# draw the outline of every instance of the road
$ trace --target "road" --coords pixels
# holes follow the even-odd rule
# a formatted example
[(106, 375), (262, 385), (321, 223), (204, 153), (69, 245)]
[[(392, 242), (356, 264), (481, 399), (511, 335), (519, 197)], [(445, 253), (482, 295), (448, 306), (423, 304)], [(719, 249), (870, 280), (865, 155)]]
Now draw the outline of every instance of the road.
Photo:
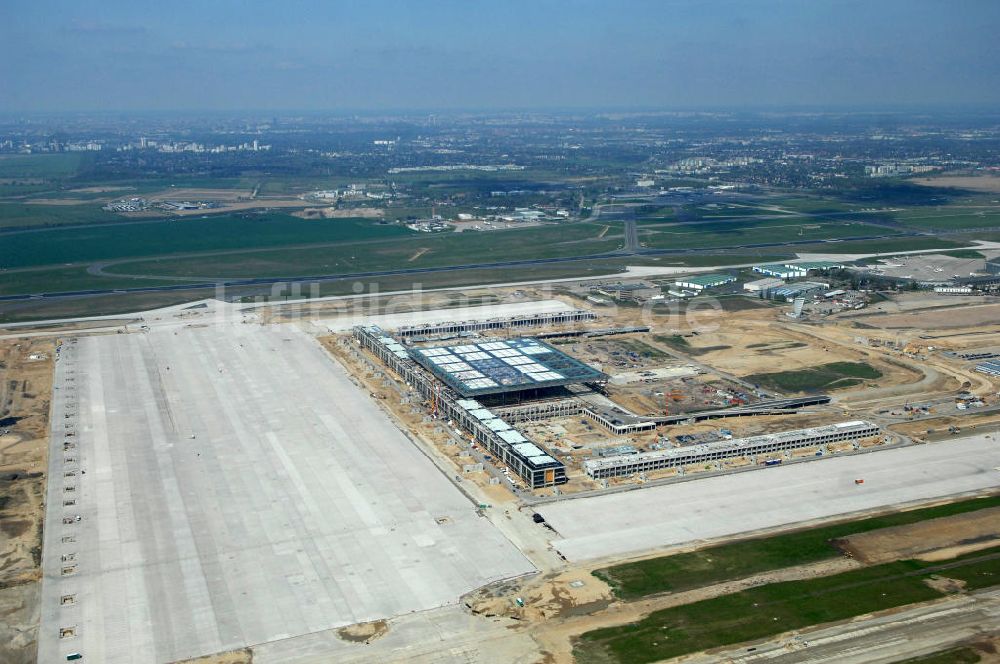
[(943, 650), (971, 639), (983, 633), (997, 633), (1000, 629), (1000, 589), (991, 589), (918, 606), (905, 610), (826, 627), (808, 629), (798, 633), (786, 634), (765, 642), (687, 658), (686, 664), (713, 664), (721, 662), (740, 664), (763, 662), (774, 664), (886, 664)]

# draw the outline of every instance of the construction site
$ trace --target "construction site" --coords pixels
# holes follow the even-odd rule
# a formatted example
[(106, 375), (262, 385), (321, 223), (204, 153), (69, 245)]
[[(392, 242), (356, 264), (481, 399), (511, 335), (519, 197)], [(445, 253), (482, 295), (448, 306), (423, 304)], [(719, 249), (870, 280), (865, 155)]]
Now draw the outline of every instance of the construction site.
[[(36, 619), (38, 661), (62, 661), (75, 654), (100, 662), (172, 662), (225, 653), (223, 662), (270, 661), (419, 661), (440, 656), (439, 633), (453, 645), (445, 661), (571, 661), (574, 634), (638, 618), (638, 607), (614, 601), (614, 590), (591, 573), (605, 566), (832, 519), (993, 492), (1000, 482), (998, 378), (987, 369), (1000, 355), (1000, 305), (989, 296), (941, 301), (932, 295), (905, 293), (818, 319), (787, 317), (790, 306), (736, 294), (719, 307), (687, 310), (584, 305), (575, 283), (271, 304), (206, 302), (63, 326), (7, 329), (5, 361), (24, 383), (9, 382), (0, 438), (21, 524), (5, 555), (18, 575), (16, 598), (5, 588), (4, 606), (37, 607), (11, 613), (27, 627)], [(859, 538), (856, 551), (876, 556)]]

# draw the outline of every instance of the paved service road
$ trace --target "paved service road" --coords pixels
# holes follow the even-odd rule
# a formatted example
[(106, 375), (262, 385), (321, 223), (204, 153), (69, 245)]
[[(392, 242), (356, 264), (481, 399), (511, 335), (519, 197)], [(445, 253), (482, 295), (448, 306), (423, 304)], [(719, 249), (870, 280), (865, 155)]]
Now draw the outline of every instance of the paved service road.
[(86, 662), (168, 662), (446, 605), (487, 582), (534, 571), (533, 566), (405, 436), (313, 339), (295, 326), (224, 323), (163, 325), (145, 333), (85, 337), (63, 345), (56, 367), (44, 551), (39, 661), (48, 664), (80, 651)]
[[(887, 449), (860, 455), (833, 457), (808, 463), (762, 468), (754, 471), (547, 504), (537, 508), (562, 538), (553, 543), (571, 562), (647, 552), (654, 549), (945, 496), (1000, 487), (1000, 436), (988, 433), (929, 444)], [(861, 486), (854, 483), (856, 477), (866, 480)]]

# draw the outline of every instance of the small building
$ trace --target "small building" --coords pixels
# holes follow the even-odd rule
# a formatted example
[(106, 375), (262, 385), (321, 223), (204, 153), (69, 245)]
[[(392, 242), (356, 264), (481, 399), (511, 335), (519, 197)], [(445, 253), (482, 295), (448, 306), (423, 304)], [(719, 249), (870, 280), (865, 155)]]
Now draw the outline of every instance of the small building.
[(613, 298), (619, 300), (639, 300), (640, 296), (647, 297), (656, 293), (658, 290), (645, 283), (619, 283), (615, 284), (600, 284), (591, 288), (591, 292)]
[(803, 281), (794, 283), (768, 290), (766, 294), (768, 298), (775, 298), (782, 297), (788, 300), (815, 293), (818, 291), (826, 291), (830, 288), (828, 283), (808, 281)]
[(675, 281), (675, 285), (681, 288), (692, 290), (698, 292), (710, 288), (721, 286), (736, 281), (735, 277), (731, 275), (719, 273), (696, 275), (682, 278)]
[(938, 286), (934, 288), (934, 294), (945, 295), (970, 295), (974, 292), (972, 287), (968, 286)]
[(1000, 377), (1000, 361), (990, 360), (985, 362), (981, 363), (976, 366), (976, 371), (992, 376)]
[(781, 279), (770, 277), (744, 283), (743, 288), (746, 291), (752, 293), (759, 293), (778, 287), (785, 285), (785, 282)]

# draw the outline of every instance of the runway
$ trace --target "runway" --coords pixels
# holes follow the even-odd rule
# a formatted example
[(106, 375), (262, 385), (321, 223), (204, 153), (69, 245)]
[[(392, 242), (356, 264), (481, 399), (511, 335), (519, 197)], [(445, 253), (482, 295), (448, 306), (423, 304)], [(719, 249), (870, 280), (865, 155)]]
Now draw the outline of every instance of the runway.
[[(1000, 487), (1000, 434), (984, 434), (964, 438), (794, 464), (598, 496), (555, 502), (537, 508), (560, 536), (553, 544), (569, 561), (585, 561), (614, 556), (628, 556), (679, 545), (907, 503)], [(864, 484), (855, 485), (856, 478), (864, 478)]]
[(145, 333), (85, 337), (63, 345), (56, 369), (44, 551), (39, 662), (56, 662), (77, 651), (89, 662), (168, 662), (452, 604), (464, 593), (491, 581), (531, 572), (535, 568), (407, 438), (312, 338), (293, 325), (263, 326), (224, 321), (215, 324), (162, 326)]

